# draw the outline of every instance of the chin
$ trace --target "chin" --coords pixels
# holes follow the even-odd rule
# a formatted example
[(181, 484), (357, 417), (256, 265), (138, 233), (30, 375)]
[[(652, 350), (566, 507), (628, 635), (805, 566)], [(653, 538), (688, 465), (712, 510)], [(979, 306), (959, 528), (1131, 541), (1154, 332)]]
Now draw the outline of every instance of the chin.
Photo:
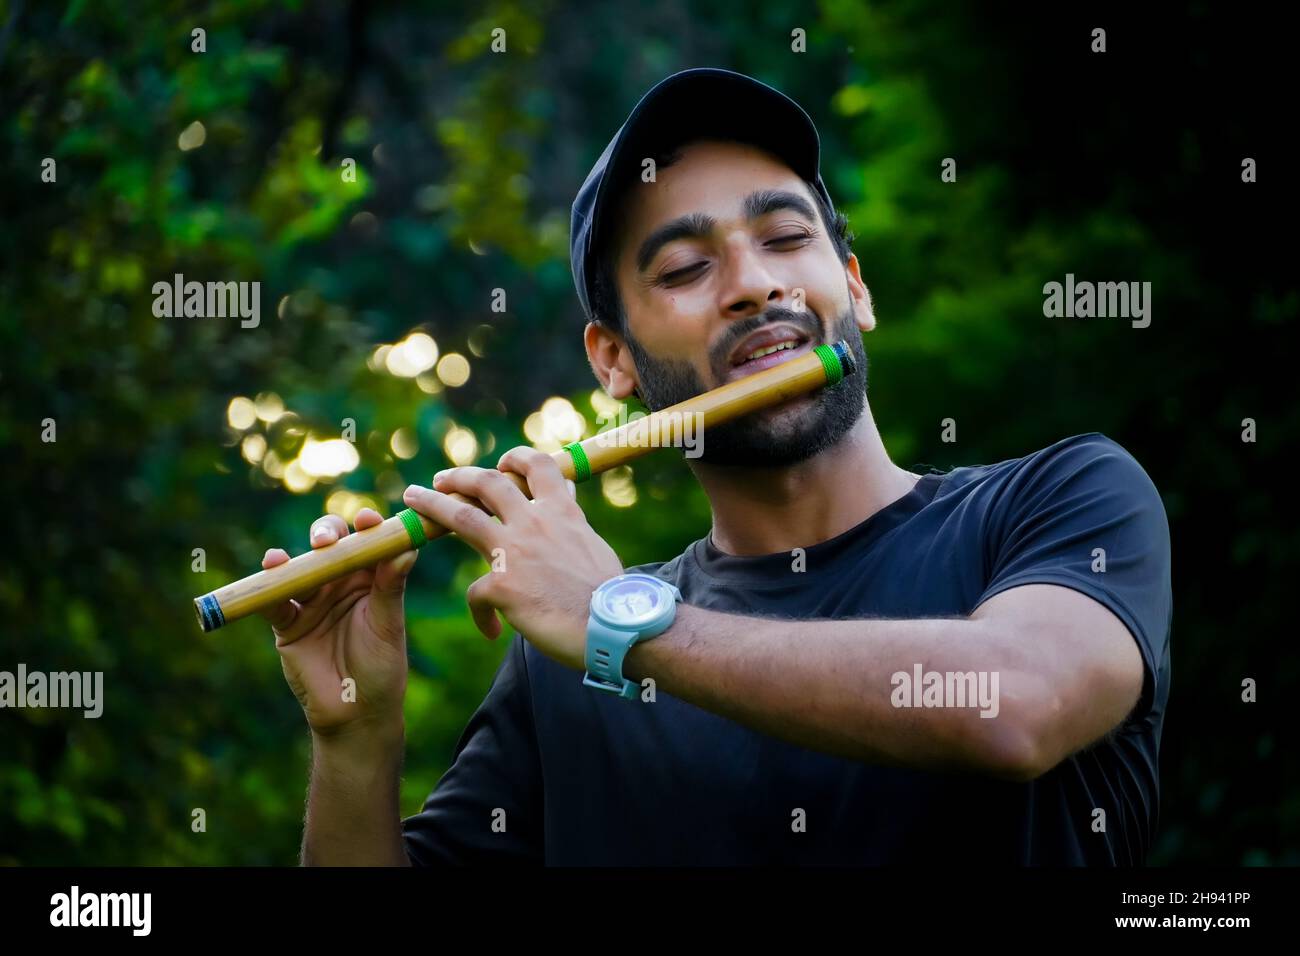
[(712, 465), (734, 467), (785, 467), (805, 462), (838, 443), (860, 416), (864, 405), (863, 396), (856, 402), (856, 413), (850, 414), (854, 402), (846, 395), (830, 396), (825, 393), (802, 396), (781, 405), (706, 431), (703, 442), (703, 454), (696, 460)]

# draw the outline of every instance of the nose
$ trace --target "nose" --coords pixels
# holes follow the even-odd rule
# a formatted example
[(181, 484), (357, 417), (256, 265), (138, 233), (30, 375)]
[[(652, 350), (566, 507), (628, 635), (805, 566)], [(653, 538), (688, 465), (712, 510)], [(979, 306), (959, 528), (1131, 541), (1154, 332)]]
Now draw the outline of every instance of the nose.
[(729, 242), (726, 258), (722, 266), (723, 274), (719, 295), (720, 310), (724, 316), (732, 320), (741, 319), (760, 314), (773, 305), (788, 305), (789, 290), (781, 279), (773, 274), (747, 237), (739, 237)]

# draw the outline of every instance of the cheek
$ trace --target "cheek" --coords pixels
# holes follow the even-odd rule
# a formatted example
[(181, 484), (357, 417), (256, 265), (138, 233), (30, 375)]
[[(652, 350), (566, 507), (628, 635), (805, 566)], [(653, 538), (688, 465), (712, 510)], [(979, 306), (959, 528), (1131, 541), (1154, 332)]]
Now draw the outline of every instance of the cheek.
[(817, 286), (806, 289), (804, 301), (805, 307), (827, 322), (833, 322), (847, 307), (850, 301), (846, 290), (835, 291), (834, 280), (833, 276), (819, 277)]
[(705, 317), (705, 299), (688, 291), (674, 290), (665, 292), (658, 300), (657, 308), (653, 309), (653, 320), (659, 333), (654, 337), (662, 349), (677, 352), (697, 341), (701, 330), (707, 328)]
[(717, 314), (717, 297), (714, 291), (704, 288), (666, 290), (660, 301), (670, 321), (679, 328), (695, 330), (707, 327), (712, 318)]

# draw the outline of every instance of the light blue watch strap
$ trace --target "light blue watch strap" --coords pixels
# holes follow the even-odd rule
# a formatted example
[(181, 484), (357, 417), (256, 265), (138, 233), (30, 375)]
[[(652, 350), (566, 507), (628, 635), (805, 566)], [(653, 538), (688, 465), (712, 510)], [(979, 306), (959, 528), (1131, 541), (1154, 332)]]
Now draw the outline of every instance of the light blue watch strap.
[(630, 699), (637, 695), (637, 685), (622, 676), (622, 665), (627, 652), (637, 641), (638, 633), (611, 628), (593, 617), (589, 618), (587, 630), (586, 659), (587, 671), (583, 680), (584, 685), (617, 694), (624, 699)]

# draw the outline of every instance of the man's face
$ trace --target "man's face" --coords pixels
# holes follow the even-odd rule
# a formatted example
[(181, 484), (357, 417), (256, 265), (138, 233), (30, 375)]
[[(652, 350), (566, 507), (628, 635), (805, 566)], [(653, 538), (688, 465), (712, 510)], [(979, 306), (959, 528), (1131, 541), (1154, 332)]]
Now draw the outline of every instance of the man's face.
[[(656, 171), (656, 182), (632, 185), (624, 200), (615, 272), (626, 314), (626, 339), (641, 396), (653, 411), (806, 353), (819, 344), (847, 339), (863, 375), (710, 429), (704, 437), (702, 461), (722, 465), (778, 466), (803, 461), (836, 443), (861, 416), (865, 401), (866, 358), (859, 332), (874, 327), (869, 296), (857, 275), (856, 259), (848, 271), (840, 260), (808, 186), (782, 162), (755, 147), (725, 142), (698, 142), (683, 148), (679, 161)], [(784, 343), (782, 351), (746, 361), (755, 349)]]

